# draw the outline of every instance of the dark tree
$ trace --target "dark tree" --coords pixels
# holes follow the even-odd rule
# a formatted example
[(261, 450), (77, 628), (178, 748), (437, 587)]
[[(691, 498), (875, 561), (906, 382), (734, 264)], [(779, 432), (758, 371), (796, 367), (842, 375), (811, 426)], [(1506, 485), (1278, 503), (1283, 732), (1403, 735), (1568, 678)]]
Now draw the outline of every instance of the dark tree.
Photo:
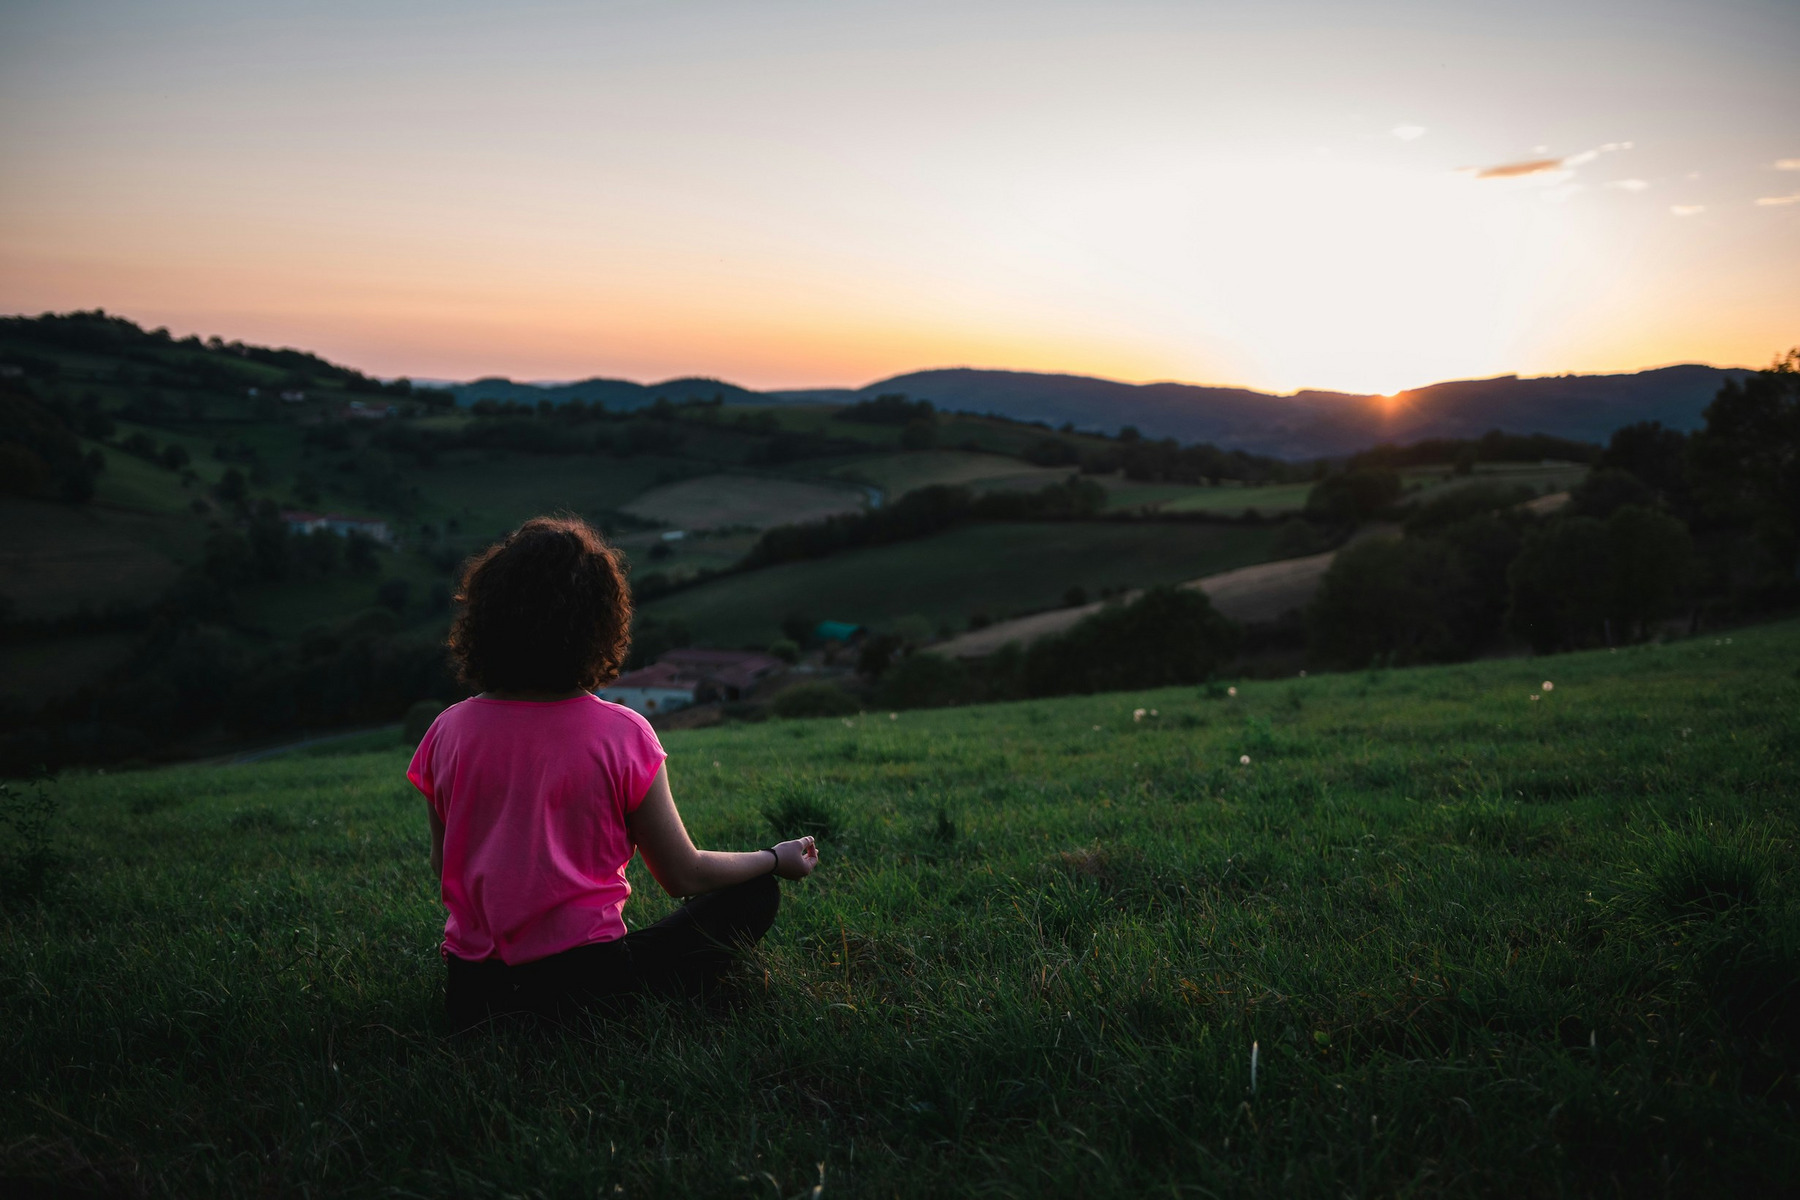
[(1740, 383), (1728, 381), (1705, 412), (1706, 427), (1692, 437), (1690, 463), (1696, 498), (1710, 517), (1749, 528), (1764, 546), (1776, 574), (1792, 578), (1800, 575), (1800, 350), (1794, 350), (1770, 369), (1756, 373)]

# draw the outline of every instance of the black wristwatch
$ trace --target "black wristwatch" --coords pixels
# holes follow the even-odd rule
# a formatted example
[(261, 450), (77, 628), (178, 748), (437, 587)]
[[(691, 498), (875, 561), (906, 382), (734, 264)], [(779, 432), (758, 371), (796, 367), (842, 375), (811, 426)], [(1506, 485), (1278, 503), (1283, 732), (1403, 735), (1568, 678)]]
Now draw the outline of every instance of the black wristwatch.
[(775, 861), (770, 873), (774, 873), (779, 870), (780, 862), (779, 855), (774, 847), (767, 847), (766, 850), (774, 856)]

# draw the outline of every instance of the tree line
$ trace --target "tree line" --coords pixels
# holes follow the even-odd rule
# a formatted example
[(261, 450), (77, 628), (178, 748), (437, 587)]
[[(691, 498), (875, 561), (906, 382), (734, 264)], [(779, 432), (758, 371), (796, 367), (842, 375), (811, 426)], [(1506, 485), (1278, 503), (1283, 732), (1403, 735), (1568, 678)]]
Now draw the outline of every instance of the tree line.
[[(1591, 457), (1593, 470), (1560, 510), (1542, 515), (1526, 505), (1531, 495), (1499, 484), (1472, 484), (1408, 515), (1399, 539), (1369, 539), (1341, 550), (1307, 614), (1309, 650), (1315, 660), (1332, 666), (1449, 661), (1484, 652), (1515, 636), (1540, 653), (1644, 640), (1673, 619), (1750, 616), (1800, 604), (1800, 353), (1792, 353), (1768, 370), (1725, 384), (1703, 415), (1705, 426), (1691, 435), (1650, 422), (1623, 427)], [(1379, 511), (1394, 487), (1386, 466), (1363, 466), (1314, 490), (1320, 512)], [(1390, 450), (1363, 462), (1405, 463), (1408, 453)]]

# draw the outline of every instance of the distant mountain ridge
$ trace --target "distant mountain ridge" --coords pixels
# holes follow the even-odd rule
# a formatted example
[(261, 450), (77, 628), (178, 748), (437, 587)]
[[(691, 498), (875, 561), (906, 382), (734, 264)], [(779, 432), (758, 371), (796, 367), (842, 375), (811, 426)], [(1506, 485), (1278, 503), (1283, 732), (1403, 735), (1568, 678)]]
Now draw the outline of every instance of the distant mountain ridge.
[(650, 385), (600, 378), (565, 384), (537, 385), (496, 378), (452, 385), (461, 404), (482, 399), (565, 402), (576, 399), (626, 410), (649, 406), (662, 396), (673, 401), (720, 398), (729, 403), (851, 403), (885, 393), (901, 392), (943, 407), (1112, 433), (1129, 424), (1151, 439), (1167, 437), (1294, 459), (1347, 454), (1383, 442), (1410, 442), (1433, 437), (1474, 437), (1493, 429), (1519, 434), (1542, 433), (1583, 441), (1604, 442), (1619, 426), (1647, 419), (1684, 431), (1700, 427), (1702, 412), (1725, 381), (1751, 373), (1745, 369), (1686, 364), (1630, 373), (1447, 381), (1385, 397), (1313, 390), (1281, 395), (1249, 389), (1166, 382), (1133, 384), (1085, 376), (967, 368), (935, 369), (902, 374), (859, 388), (759, 392), (712, 379), (678, 379)]

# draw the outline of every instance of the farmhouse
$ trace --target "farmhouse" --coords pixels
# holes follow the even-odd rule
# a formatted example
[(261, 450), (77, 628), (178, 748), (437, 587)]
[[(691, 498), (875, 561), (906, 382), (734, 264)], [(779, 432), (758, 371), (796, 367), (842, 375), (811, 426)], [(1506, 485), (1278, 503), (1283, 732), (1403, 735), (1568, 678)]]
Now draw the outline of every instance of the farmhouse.
[(751, 652), (686, 648), (668, 651), (655, 664), (620, 677), (595, 693), (603, 699), (629, 707), (647, 716), (675, 711), (693, 704), (742, 699), (760, 683), (785, 669), (785, 663), (769, 655)]
[(786, 665), (781, 660), (764, 653), (690, 648), (668, 651), (659, 659), (659, 663), (677, 667), (702, 682), (696, 698), (701, 702), (717, 699), (733, 701), (743, 698), (759, 683), (783, 671)]
[(693, 704), (701, 682), (675, 666), (661, 662), (621, 676), (596, 692), (601, 699), (628, 707), (646, 716), (676, 711)]
[(393, 535), (389, 523), (383, 520), (352, 517), (340, 514), (318, 514), (305, 511), (289, 510), (282, 513), (282, 518), (291, 533), (304, 534), (327, 530), (344, 538), (356, 533), (384, 544), (393, 544)]
[(343, 416), (349, 419), (376, 420), (388, 419), (398, 414), (397, 405), (370, 405), (360, 401), (351, 401), (343, 412)]

